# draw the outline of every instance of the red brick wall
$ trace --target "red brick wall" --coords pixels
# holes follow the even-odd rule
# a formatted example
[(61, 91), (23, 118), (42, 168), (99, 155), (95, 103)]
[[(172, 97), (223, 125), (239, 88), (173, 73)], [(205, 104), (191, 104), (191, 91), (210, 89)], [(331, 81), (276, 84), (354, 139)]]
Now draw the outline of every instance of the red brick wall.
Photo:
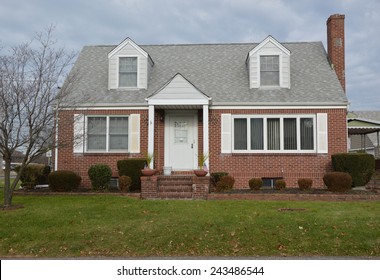
[[(309, 178), (313, 179), (313, 187), (322, 187), (323, 183), (322, 179), (325, 172), (331, 170), (331, 155), (335, 153), (347, 151), (346, 118), (346, 109), (332, 109), (330, 110), (212, 110), (210, 113), (209, 126), (210, 124), (210, 172), (226, 172), (235, 177), (235, 188), (248, 188), (248, 180), (255, 177), (284, 177), (288, 187), (296, 187), (298, 178)], [(221, 154), (220, 146), (221, 142), (220, 138), (221, 132), (221, 113), (242, 114), (305, 114), (328, 113), (328, 134), (329, 154), (278, 154), (274, 153), (262, 154)]]
[[(323, 186), (322, 178), (325, 172), (331, 170), (331, 154), (347, 151), (346, 118), (346, 109), (306, 110), (262, 110), (210, 110), (209, 123), (210, 172), (227, 171), (236, 178), (235, 188), (247, 188), (249, 179), (255, 177), (284, 177), (289, 187), (296, 187), (298, 178), (313, 178), (313, 187), (319, 187)], [(62, 146), (58, 149), (58, 170), (75, 170), (82, 178), (82, 186), (90, 187), (87, 171), (92, 164), (105, 163), (113, 169), (113, 176), (117, 176), (117, 160), (132, 157), (143, 157), (143, 153), (147, 151), (148, 119), (148, 110), (100, 110), (92, 111), (61, 111), (59, 115), (59, 134)], [(221, 154), (220, 144), (221, 124), (221, 117), (222, 113), (241, 114), (305, 114), (328, 113), (328, 132), (329, 154), (230, 154)], [(73, 113), (81, 113), (89, 115), (104, 115), (141, 114), (140, 133), (140, 154), (96, 153), (73, 154)], [(161, 172), (164, 165), (164, 112), (156, 109), (155, 118), (155, 145), (154, 149), (155, 159), (155, 168)], [(198, 121), (198, 153), (202, 153), (203, 141), (203, 126), (201, 121)]]
[[(117, 167), (117, 161), (121, 159), (136, 157), (144, 157), (143, 153), (147, 151), (148, 135), (148, 110), (99, 110), (73, 111), (66, 110), (59, 112), (59, 116), (58, 133), (60, 141), (58, 151), (58, 170), (71, 170), (77, 172), (82, 178), (82, 186), (90, 188), (91, 184), (87, 174), (89, 167), (94, 164), (101, 163), (109, 165), (113, 172), (113, 176), (118, 176)], [(140, 121), (140, 154), (118, 153), (73, 153), (73, 131), (74, 119), (73, 114), (98, 115), (118, 115), (141, 114)]]

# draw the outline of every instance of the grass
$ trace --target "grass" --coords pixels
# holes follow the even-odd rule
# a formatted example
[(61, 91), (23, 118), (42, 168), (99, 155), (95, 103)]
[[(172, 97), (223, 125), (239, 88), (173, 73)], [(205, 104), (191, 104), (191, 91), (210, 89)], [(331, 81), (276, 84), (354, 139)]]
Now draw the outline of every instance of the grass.
[[(236, 201), (149, 201), (117, 196), (95, 196), (63, 195), (61, 196), (14, 196), (14, 204), (22, 204), (25, 208), (8, 211), (0, 211), (0, 256), (7, 257), (86, 257), (101, 256), (124, 257), (155, 256), (373, 256), (380, 257), (380, 202), (304, 202)], [(304, 211), (279, 211), (280, 208), (307, 209)]]

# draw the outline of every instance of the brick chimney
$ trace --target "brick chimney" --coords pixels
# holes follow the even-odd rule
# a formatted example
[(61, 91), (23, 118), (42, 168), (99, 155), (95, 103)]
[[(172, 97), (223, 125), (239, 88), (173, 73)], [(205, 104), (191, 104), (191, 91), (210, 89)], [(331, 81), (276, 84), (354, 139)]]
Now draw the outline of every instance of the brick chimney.
[(326, 23), (327, 25), (327, 41), (328, 55), (330, 62), (335, 70), (338, 78), (345, 93), (346, 92), (345, 75), (345, 46), (344, 23), (345, 15), (338, 14), (334, 14), (329, 17)]

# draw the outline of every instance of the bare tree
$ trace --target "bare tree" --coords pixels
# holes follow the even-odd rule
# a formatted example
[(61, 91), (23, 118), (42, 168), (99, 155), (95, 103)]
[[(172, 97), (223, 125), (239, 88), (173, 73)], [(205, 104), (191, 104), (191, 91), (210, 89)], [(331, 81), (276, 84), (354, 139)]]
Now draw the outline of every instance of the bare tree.
[[(63, 48), (58, 48), (53, 37), (54, 27), (49, 27), (44, 31), (36, 34), (35, 38), (30, 42), (11, 48), (7, 54), (0, 56), (0, 152), (3, 156), (5, 161), (4, 180), (4, 208), (11, 208), (13, 195), (21, 173), (30, 162), (53, 148), (55, 144), (54, 141), (56, 110), (71, 91), (74, 78), (73, 72), (67, 76), (68, 70), (72, 64), (75, 54), (69, 53)], [(20, 171), (12, 183), (10, 179), (11, 163), (11, 156), (17, 150), (23, 151), (25, 156), (20, 164)]]

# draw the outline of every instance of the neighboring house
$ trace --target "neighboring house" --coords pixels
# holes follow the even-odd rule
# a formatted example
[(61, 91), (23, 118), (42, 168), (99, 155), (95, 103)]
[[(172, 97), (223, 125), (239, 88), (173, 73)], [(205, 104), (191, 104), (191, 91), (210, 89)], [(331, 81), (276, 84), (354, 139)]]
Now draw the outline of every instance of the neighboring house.
[(86, 100), (72, 107), (68, 106), (59, 110), (57, 137), (59, 141), (73, 143), (59, 148), (55, 152), (55, 168), (74, 170), (82, 176), (84, 185), (90, 187), (87, 172), (89, 166), (95, 163), (109, 164), (117, 177), (116, 163), (118, 159), (140, 157), (147, 152), (155, 153), (153, 166), (161, 172), (164, 166), (171, 166), (174, 172), (188, 172), (197, 167), (197, 154), (208, 153), (210, 157), (206, 164), (210, 172), (228, 172), (236, 178), (235, 187), (246, 188), (251, 177), (284, 178), (289, 186), (296, 186), (298, 178), (313, 178), (315, 186), (323, 186), (322, 178), (325, 172), (331, 170), (331, 154), (347, 151), (347, 127), (346, 118), (348, 101), (345, 94), (344, 61), (344, 15), (333, 15), (327, 20), (328, 40), (328, 56), (321, 42), (306, 42), (280, 43), (270, 35), (260, 43), (214, 44), (141, 45), (128, 38), (116, 46), (92, 46), (84, 47), (72, 69), (81, 77), (74, 86), (73, 99), (81, 95)]
[(349, 150), (350, 152), (365, 151), (370, 154), (374, 155), (376, 159), (380, 159), (380, 111), (354, 111), (348, 113), (347, 119), (348, 123), (348, 131), (349, 137), (348, 142)]

